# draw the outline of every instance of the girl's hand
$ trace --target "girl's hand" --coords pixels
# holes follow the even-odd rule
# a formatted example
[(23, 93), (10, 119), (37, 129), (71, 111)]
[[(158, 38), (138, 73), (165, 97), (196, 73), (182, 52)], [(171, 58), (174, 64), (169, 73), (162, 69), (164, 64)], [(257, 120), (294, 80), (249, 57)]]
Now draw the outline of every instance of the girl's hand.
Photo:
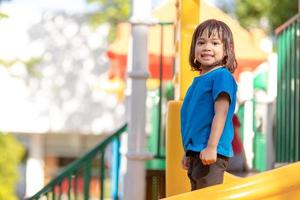
[(182, 166), (183, 169), (188, 170), (188, 169), (190, 165), (190, 158), (184, 155), (181, 162)]
[(202, 161), (203, 165), (209, 165), (215, 163), (217, 159), (217, 152), (216, 148), (208, 147), (207, 147), (201, 151), (200, 154), (200, 160)]

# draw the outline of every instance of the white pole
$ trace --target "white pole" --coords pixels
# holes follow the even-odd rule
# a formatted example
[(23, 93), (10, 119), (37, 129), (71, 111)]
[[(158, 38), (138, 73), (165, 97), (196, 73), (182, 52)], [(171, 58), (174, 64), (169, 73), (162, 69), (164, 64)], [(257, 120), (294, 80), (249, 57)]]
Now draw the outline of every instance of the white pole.
[(239, 100), (240, 102), (244, 102), (244, 121), (242, 122), (244, 126), (243, 139), (243, 143), (245, 151), (247, 164), (251, 169), (253, 166), (252, 164), (254, 155), (253, 150), (253, 141), (254, 137), (253, 124), (253, 115), (254, 117), (253, 108), (253, 104), (252, 100), (254, 96), (253, 85), (253, 74), (250, 72), (244, 72), (240, 74), (240, 83), (238, 91), (239, 91)]
[(26, 196), (28, 197), (33, 195), (41, 189), (44, 185), (44, 170), (43, 153), (44, 155), (43, 148), (43, 139), (41, 135), (32, 135), (30, 136), (29, 155), (27, 160), (26, 169)]
[(277, 91), (277, 84), (273, 84), (278, 82), (277, 81), (277, 55), (276, 53), (272, 53), (268, 58), (268, 65), (269, 69), (268, 78), (268, 84), (267, 97), (268, 95), (266, 118), (266, 131), (267, 135), (266, 140), (266, 169), (269, 170), (274, 168), (275, 161), (274, 138), (273, 131), (274, 133), (273, 123), (274, 125), (275, 110)]
[(146, 136), (145, 132), (146, 100), (146, 80), (148, 77), (147, 65), (148, 67), (148, 53), (147, 48), (148, 36), (148, 27), (150, 23), (151, 1), (149, 0), (132, 0), (132, 15), (131, 19), (132, 29), (132, 51), (131, 49), (132, 54), (128, 63), (129, 75), (128, 73), (129, 80), (127, 93), (129, 93), (128, 116), (128, 128), (127, 153), (126, 155), (127, 161), (125, 177), (124, 194), (124, 200), (141, 200), (145, 199), (145, 191), (146, 187), (145, 183), (146, 179), (145, 168), (145, 161), (151, 157), (152, 157), (149, 153), (145, 152), (145, 146)]

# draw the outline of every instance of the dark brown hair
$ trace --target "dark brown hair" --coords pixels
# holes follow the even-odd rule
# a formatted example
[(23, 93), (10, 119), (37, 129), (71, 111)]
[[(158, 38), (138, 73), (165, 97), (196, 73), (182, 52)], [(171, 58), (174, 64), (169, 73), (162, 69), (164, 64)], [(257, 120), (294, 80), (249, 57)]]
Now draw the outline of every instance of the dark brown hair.
[(197, 71), (201, 71), (201, 65), (198, 61), (194, 62), (195, 56), (195, 50), (196, 42), (199, 36), (201, 36), (206, 29), (208, 31), (208, 35), (209, 37), (215, 32), (217, 32), (219, 37), (221, 40), (223, 44), (224, 52), (224, 57), (220, 64), (219, 62), (218, 64), (223, 65), (232, 73), (234, 72), (237, 67), (237, 62), (235, 57), (234, 44), (233, 37), (232, 33), (230, 29), (224, 22), (213, 19), (209, 19), (198, 25), (193, 34), (191, 45), (190, 47), (189, 62), (192, 68), (192, 70)]

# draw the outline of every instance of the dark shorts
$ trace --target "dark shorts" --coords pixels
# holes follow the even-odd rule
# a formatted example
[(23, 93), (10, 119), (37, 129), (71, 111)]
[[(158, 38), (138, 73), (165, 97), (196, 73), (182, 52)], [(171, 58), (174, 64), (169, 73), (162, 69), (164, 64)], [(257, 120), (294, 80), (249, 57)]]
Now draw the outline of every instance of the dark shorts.
[(191, 186), (191, 191), (195, 190), (223, 183), (224, 172), (225, 172), (228, 165), (228, 157), (227, 157), (220, 155), (217, 156), (217, 161), (214, 163), (210, 165), (203, 165), (202, 162), (199, 157), (199, 153), (197, 154), (187, 154), (187, 155), (190, 159), (190, 165), (188, 171), (188, 176), (190, 180)]

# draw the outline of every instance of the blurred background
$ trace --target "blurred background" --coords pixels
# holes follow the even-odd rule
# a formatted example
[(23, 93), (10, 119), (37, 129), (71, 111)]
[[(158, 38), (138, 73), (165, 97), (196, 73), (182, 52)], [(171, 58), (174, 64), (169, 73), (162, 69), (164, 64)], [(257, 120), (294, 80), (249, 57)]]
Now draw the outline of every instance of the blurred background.
[[(130, 95), (128, 91), (127, 72), (131, 28), (129, 21), (132, 14), (132, 0), (0, 0), (0, 94), (0, 185), (0, 199), (7, 200), (21, 199), (33, 195), (52, 179), (62, 172), (64, 168), (117, 130), (128, 121), (128, 100)], [(298, 161), (298, 154), (291, 158), (275, 151), (275, 114), (277, 91), (277, 64), (278, 41), (274, 30), (298, 13), (298, 0), (218, 0), (201, 0), (200, 21), (211, 18), (220, 19), (229, 25), (234, 35), (236, 54), (239, 66), (234, 75), (239, 85), (238, 102), (236, 112), (240, 122), (239, 132), (245, 153), (246, 164), (251, 173), (257, 173), (271, 169), (283, 163)], [(151, 16), (155, 22), (148, 30), (148, 71), (146, 105), (146, 149), (154, 155), (153, 159), (146, 162), (147, 178), (146, 184), (154, 186), (145, 193), (164, 197), (164, 186), (154, 182), (163, 182), (165, 166), (165, 117), (168, 101), (177, 98), (178, 71), (176, 61), (176, 35), (178, 15), (175, 0), (151, 0)], [(108, 145), (105, 151), (106, 182), (110, 185), (113, 176), (112, 163), (113, 145)], [(103, 193), (99, 190), (98, 175), (92, 175), (99, 165), (93, 163), (91, 169), (91, 198)], [(112, 186), (105, 186), (105, 198), (111, 198)], [(61, 183), (61, 193), (69, 188), (68, 183)], [(294, 98), (292, 104), (299, 100), (299, 91)], [(299, 78), (295, 77), (296, 87), (299, 90)], [(122, 190), (122, 171), (119, 185)], [(79, 178), (78, 184), (82, 185), (84, 180)], [(294, 131), (299, 135), (299, 126)], [(300, 144), (295, 144), (293, 148), (297, 148)], [(242, 177), (248, 175), (241, 172)], [(298, 36), (299, 42), (299, 32), (294, 33)], [(290, 125), (295, 127), (297, 122)]]

